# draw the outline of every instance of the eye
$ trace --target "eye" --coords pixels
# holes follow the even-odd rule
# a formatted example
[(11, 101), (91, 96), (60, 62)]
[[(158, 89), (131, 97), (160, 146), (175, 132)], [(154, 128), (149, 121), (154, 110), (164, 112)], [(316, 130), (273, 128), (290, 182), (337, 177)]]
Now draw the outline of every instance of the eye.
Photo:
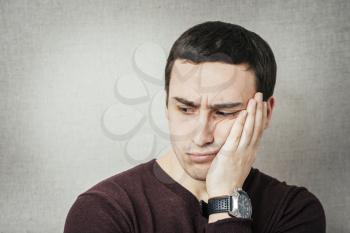
[(233, 116), (237, 114), (238, 112), (239, 114), (239, 111), (235, 112), (225, 112), (217, 111), (216, 114), (220, 116)]
[(182, 112), (186, 114), (188, 114), (192, 108), (186, 107), (184, 107), (178, 106), (178, 109)]

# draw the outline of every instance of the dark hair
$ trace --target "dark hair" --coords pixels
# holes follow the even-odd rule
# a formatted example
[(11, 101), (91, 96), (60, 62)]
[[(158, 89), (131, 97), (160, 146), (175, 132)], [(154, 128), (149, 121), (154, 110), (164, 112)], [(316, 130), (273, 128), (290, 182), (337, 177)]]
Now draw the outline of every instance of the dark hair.
[(176, 59), (185, 59), (197, 64), (203, 62), (222, 62), (230, 64), (248, 64), (250, 69), (254, 71), (256, 78), (256, 92), (263, 92), (264, 102), (273, 95), (276, 78), (276, 73), (277, 67), (273, 53), (267, 42), (255, 33), (244, 28), (238, 25), (217, 21), (209, 21), (193, 26), (186, 31), (176, 40), (171, 49), (168, 57), (165, 69), (166, 106), (168, 107), (168, 100), (170, 77), (173, 65)]

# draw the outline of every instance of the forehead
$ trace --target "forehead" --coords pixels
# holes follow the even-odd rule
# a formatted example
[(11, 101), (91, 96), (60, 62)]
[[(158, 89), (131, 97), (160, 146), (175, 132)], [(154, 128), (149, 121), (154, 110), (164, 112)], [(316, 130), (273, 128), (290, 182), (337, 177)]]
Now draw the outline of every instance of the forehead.
[(242, 64), (237, 65), (218, 62), (206, 62), (195, 64), (187, 60), (177, 59), (174, 64), (171, 74), (171, 78), (169, 86), (169, 97), (179, 96), (197, 102), (203, 99), (208, 99), (208, 103), (228, 101), (239, 101), (244, 102), (253, 96), (256, 90), (255, 87), (255, 76), (254, 72), (248, 69), (248, 65)]

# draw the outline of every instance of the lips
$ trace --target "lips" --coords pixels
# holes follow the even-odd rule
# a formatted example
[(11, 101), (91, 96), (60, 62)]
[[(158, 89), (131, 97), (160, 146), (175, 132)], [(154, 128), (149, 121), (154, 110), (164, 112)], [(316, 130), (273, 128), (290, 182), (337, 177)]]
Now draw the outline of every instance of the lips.
[(192, 156), (212, 156), (217, 154), (219, 152), (217, 151), (213, 152), (209, 152), (203, 153), (186, 153)]
[(196, 153), (187, 153), (192, 162), (197, 163), (208, 163), (212, 161), (215, 157), (218, 152), (217, 151), (215, 152)]
[(189, 155), (194, 156), (212, 156), (216, 155), (216, 153), (212, 153), (202, 154), (188, 153)]
[(192, 162), (197, 163), (208, 163), (212, 161), (215, 158), (215, 154), (189, 154), (189, 158), (190, 158)]

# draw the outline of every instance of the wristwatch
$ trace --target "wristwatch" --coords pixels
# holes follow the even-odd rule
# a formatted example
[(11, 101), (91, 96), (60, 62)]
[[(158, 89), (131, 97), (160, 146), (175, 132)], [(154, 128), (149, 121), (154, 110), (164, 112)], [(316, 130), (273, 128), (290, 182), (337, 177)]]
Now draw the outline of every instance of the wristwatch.
[(247, 193), (241, 188), (235, 188), (232, 194), (231, 195), (227, 195), (216, 197), (210, 198), (208, 201), (207, 211), (208, 215), (215, 213), (223, 213), (227, 212), (230, 216), (234, 217), (247, 219), (251, 219), (252, 213), (252, 208), (251, 201)]

